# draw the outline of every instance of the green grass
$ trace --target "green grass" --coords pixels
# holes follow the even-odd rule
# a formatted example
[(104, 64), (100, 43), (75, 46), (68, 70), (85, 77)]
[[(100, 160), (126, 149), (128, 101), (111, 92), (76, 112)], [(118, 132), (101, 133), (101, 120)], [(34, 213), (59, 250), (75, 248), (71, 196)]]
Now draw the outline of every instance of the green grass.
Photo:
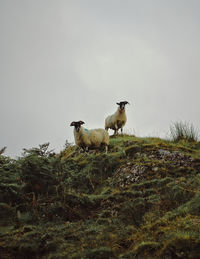
[(0, 240), (2, 258), (135, 258), (198, 258), (200, 243), (200, 193), (200, 144), (185, 139), (178, 142), (164, 140), (157, 138), (139, 138), (128, 135), (111, 136), (108, 154), (96, 150), (88, 153), (82, 153), (74, 146), (69, 146), (58, 155), (48, 150), (48, 144), (41, 145), (37, 148), (26, 150), (23, 156), (15, 161), (0, 154), (0, 170), (1, 176), (0, 187), (0, 213), (1, 219)]

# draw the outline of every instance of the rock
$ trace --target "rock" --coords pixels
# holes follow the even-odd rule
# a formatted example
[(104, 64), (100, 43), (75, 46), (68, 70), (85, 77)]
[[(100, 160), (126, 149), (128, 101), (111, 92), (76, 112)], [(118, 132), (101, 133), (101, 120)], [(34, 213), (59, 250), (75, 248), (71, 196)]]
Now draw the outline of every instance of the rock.
[(162, 149), (160, 149), (158, 150), (161, 155), (170, 155), (172, 153), (170, 151)]

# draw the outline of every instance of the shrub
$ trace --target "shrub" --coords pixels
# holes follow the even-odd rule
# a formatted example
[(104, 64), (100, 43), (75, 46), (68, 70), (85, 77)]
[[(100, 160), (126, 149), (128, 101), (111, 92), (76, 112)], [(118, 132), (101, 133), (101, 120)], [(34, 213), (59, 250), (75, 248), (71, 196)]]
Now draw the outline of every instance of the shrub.
[(198, 135), (197, 131), (194, 127), (193, 124), (186, 123), (179, 121), (181, 122), (177, 122), (173, 123), (174, 124), (170, 126), (170, 131), (171, 137), (174, 142), (177, 142), (181, 140), (185, 140), (191, 142), (197, 142), (198, 140)]
[(40, 144), (39, 148), (33, 148), (29, 150), (25, 149), (24, 148), (24, 153), (22, 158), (20, 160), (21, 178), (22, 180), (25, 184), (25, 191), (28, 192), (34, 192), (37, 196), (39, 193), (43, 193), (55, 192), (55, 185), (57, 184), (57, 180), (56, 175), (58, 169), (56, 165), (57, 165), (56, 161), (57, 159), (55, 155), (52, 151), (48, 151), (49, 143), (41, 145)]

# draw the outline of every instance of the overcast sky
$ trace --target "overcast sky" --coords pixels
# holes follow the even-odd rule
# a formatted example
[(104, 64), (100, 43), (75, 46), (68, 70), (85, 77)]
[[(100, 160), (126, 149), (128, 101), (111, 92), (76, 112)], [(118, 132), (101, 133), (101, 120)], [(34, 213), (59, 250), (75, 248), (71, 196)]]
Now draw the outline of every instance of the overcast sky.
[(126, 108), (128, 120), (124, 131), (139, 136), (159, 136), (164, 137), (168, 134), (170, 124), (175, 121), (186, 121), (192, 123), (196, 128), (200, 129), (200, 0), (192, 0), (73, 0), (0, 0), (0, 147), (7, 146), (7, 154), (13, 156), (20, 156), (23, 148), (36, 147), (40, 144), (50, 142), (50, 147), (57, 152), (62, 149), (66, 140), (73, 142), (73, 128), (69, 126), (72, 121), (81, 120), (85, 121), (85, 127), (89, 128), (104, 127), (104, 121), (106, 116), (115, 112), (117, 108), (116, 102), (123, 101), (129, 101), (131, 105)]

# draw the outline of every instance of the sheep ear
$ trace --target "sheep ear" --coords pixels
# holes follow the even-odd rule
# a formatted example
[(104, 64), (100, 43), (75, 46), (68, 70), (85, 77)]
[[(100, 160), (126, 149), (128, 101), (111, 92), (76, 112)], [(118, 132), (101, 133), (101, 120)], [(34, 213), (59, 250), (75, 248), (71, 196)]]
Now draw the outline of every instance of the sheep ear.
[(82, 124), (80, 125), (85, 124), (83, 121), (79, 121), (79, 123)]
[(115, 103), (118, 105), (120, 105), (120, 103)]
[(126, 101), (125, 103), (130, 105), (130, 103)]
[(75, 126), (75, 122), (73, 122), (75, 121), (71, 122), (70, 126)]

